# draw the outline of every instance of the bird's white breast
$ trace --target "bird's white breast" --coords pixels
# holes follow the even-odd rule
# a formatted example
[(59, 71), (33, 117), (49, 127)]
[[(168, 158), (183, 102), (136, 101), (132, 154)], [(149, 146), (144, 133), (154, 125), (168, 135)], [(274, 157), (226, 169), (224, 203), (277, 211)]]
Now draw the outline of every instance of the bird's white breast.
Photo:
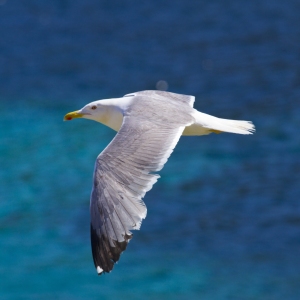
[(101, 100), (101, 104), (105, 106), (106, 108), (105, 113), (101, 115), (101, 118), (96, 120), (99, 122), (111, 128), (116, 131), (119, 131), (122, 125), (124, 113), (132, 103), (134, 96), (128, 96), (126, 97), (109, 99)]

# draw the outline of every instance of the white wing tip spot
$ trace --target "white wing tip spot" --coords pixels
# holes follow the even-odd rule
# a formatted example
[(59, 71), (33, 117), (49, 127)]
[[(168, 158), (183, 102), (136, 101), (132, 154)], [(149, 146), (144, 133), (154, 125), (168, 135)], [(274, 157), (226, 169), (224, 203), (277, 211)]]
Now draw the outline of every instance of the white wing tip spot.
[(96, 269), (99, 276), (103, 271), (103, 269), (98, 266), (97, 265), (97, 269)]

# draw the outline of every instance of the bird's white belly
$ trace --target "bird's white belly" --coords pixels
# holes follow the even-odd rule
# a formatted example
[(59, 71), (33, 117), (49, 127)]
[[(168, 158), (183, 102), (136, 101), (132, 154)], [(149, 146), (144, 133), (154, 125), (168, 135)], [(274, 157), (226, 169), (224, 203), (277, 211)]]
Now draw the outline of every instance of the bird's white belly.
[[(205, 128), (199, 124), (196, 123), (186, 127), (185, 128), (182, 134), (184, 136), (195, 136), (206, 135), (211, 133), (211, 129)], [(110, 114), (110, 116), (101, 122), (105, 125), (118, 132), (120, 130), (123, 120), (123, 115), (120, 113), (114, 112), (116, 113)]]
[(202, 125), (195, 123), (191, 125), (186, 127), (185, 128), (182, 134), (182, 136), (194, 136), (207, 135), (211, 133), (211, 130), (207, 128), (204, 128)]

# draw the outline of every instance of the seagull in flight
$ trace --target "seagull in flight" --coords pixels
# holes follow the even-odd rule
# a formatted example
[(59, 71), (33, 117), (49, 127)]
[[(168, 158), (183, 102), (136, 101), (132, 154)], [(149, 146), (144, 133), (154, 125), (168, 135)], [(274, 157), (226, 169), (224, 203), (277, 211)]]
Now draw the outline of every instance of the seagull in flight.
[(94, 169), (93, 184), (90, 200), (90, 232), (93, 260), (98, 275), (110, 272), (133, 236), (130, 230), (139, 230), (142, 220), (146, 218), (147, 210), (143, 198), (160, 176), (156, 172), (161, 170), (178, 142), (181, 135), (188, 136), (199, 136), (214, 133), (229, 132), (239, 134), (251, 134), (256, 130), (252, 122), (235, 120), (222, 119), (200, 112), (193, 108), (195, 97), (191, 96), (162, 91), (147, 90), (128, 94), (120, 98), (107, 99), (91, 102), (78, 111), (70, 112), (63, 117), (65, 121), (77, 118), (85, 118), (99, 122), (117, 131), (116, 136), (99, 155), (96, 160)]

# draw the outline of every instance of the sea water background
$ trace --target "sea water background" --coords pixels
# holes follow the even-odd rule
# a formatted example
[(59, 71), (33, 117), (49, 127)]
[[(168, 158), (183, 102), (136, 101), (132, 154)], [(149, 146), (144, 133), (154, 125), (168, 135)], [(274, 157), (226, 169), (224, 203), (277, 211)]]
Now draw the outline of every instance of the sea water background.
[[(271, 299), (299, 299), (300, 295), (300, 100), (300, 1), (259, 0), (173, 1), (98, 1), (94, 0), (76, 1), (0, 0), (0, 257), (0, 299)], [(182, 138), (165, 167), (160, 173), (162, 177), (145, 198), (148, 209), (148, 215), (111, 274), (98, 277), (92, 264), (89, 236), (89, 197), (95, 158), (115, 134), (109, 129), (85, 119), (62, 123), (64, 113), (80, 108), (92, 100), (121, 96), (127, 93), (147, 89), (155, 89), (159, 80), (167, 81), (170, 91), (196, 95), (196, 109), (225, 118), (253, 120), (258, 131), (254, 136), (222, 135)]]

